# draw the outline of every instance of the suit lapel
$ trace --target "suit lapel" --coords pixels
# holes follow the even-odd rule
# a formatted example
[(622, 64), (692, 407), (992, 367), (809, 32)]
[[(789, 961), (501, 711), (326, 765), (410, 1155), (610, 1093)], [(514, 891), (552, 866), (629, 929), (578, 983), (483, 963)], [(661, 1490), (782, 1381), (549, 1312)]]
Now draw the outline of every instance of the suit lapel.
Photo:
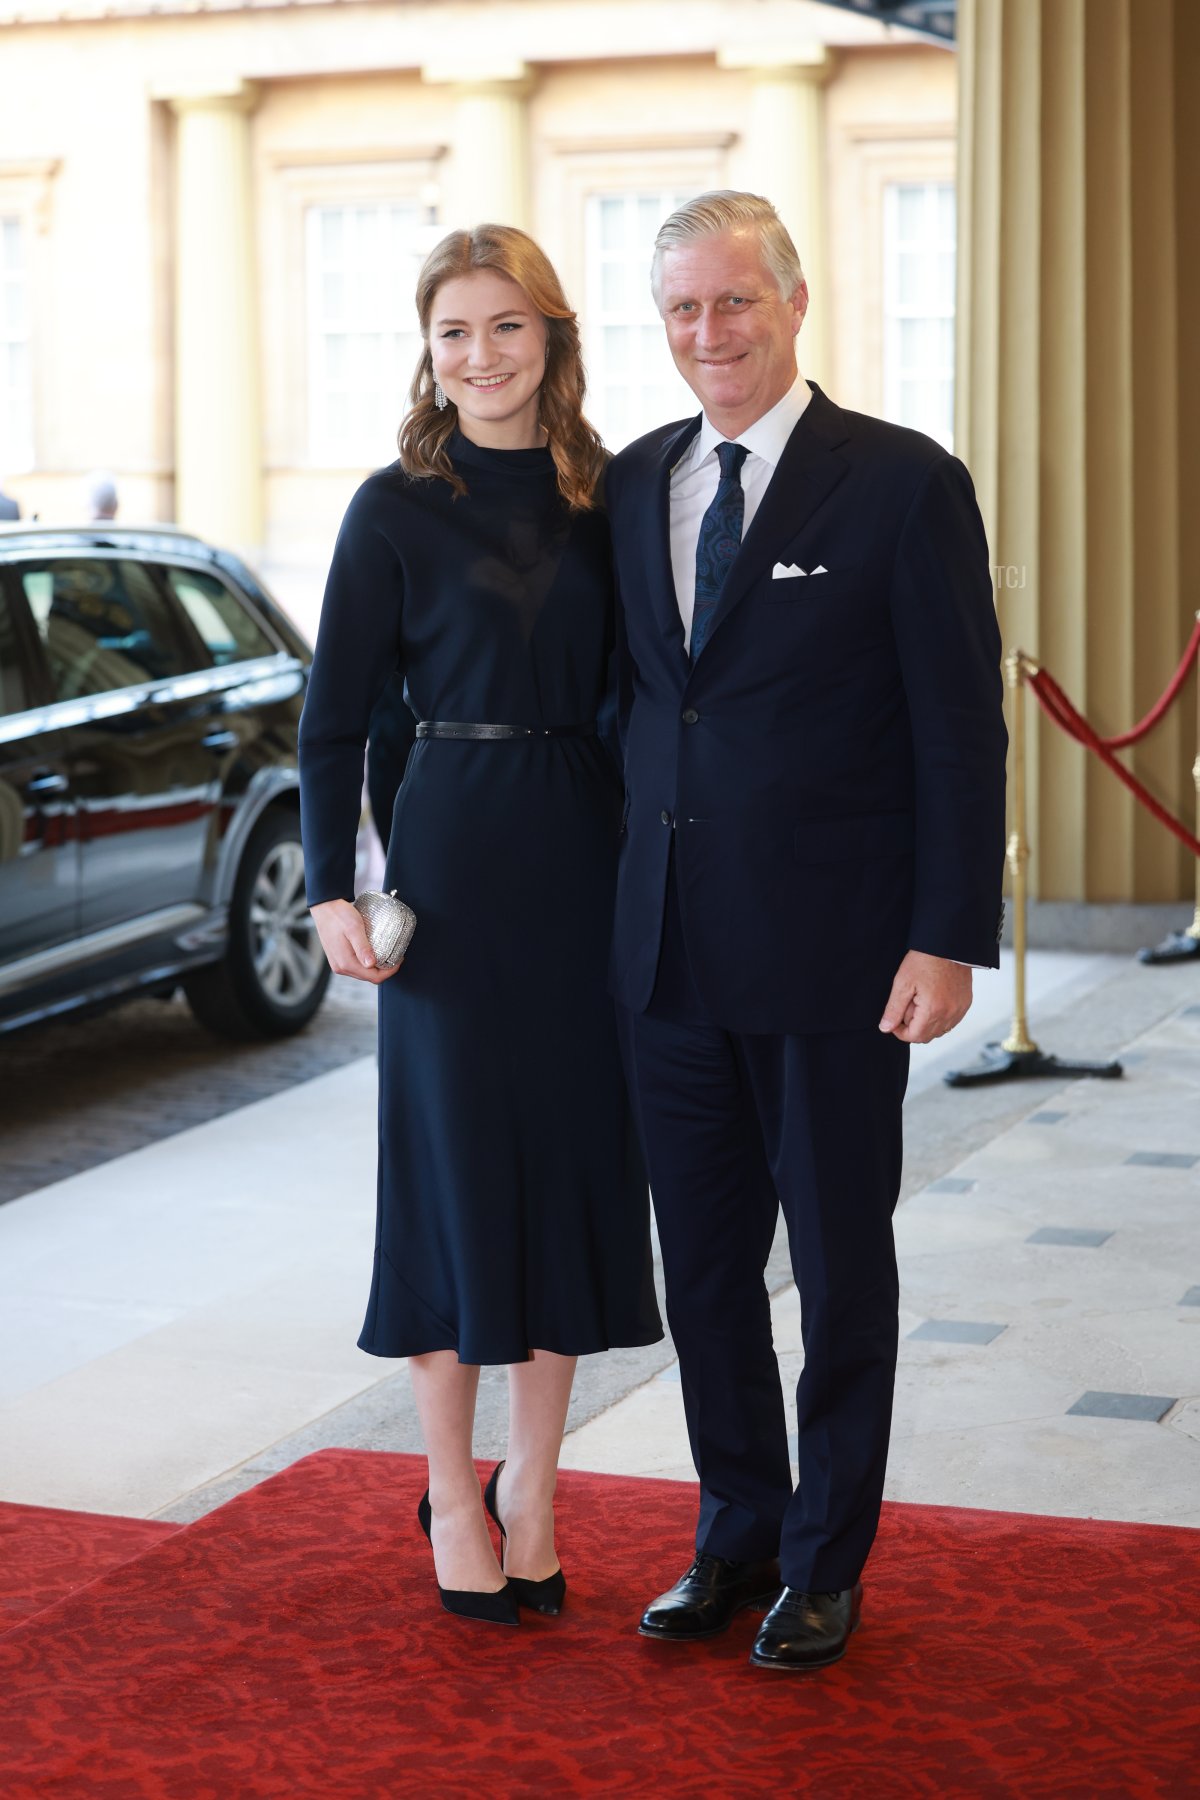
[(672, 436), (663, 447), (653, 483), (649, 485), (647, 578), (659, 628), (668, 639), (676, 641), (679, 655), (686, 667), (688, 662), (673, 573), (670, 538), (670, 473), (700, 429), (701, 416), (697, 415)]
[(850, 461), (840, 450), (851, 435), (841, 410), (812, 382), (813, 398), (794, 428), (727, 577), (709, 632), (706, 651), (718, 627), (774, 560), (779, 547), (797, 534), (849, 471)]

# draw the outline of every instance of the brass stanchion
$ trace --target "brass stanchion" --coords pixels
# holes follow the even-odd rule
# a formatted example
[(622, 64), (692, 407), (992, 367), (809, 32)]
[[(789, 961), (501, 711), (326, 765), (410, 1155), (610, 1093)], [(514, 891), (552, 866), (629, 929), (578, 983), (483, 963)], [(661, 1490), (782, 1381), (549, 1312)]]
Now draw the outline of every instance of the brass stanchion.
[[(1192, 924), (1183, 931), (1172, 933), (1153, 949), (1143, 949), (1138, 953), (1139, 961), (1151, 965), (1167, 964), (1200, 959), (1200, 858), (1196, 858), (1195, 909)], [(1197, 700), (1197, 752), (1192, 771), (1196, 793), (1196, 836), (1200, 839), (1200, 656), (1196, 662)], [(1200, 620), (1200, 610), (1195, 616)]]
[(1001, 1042), (987, 1044), (978, 1061), (966, 1069), (949, 1071), (942, 1079), (950, 1086), (970, 1086), (1007, 1080), (1038, 1077), (1119, 1077), (1124, 1073), (1119, 1062), (1093, 1063), (1066, 1061), (1042, 1051), (1028, 1033), (1026, 995), (1026, 953), (1027, 866), (1031, 854), (1026, 819), (1026, 674), (1037, 673), (1037, 665), (1017, 648), (1005, 658), (1006, 681), (1012, 694), (1013, 827), (1007, 843), (1007, 861), (1012, 881), (1014, 988), (1013, 1020), (1009, 1036)]

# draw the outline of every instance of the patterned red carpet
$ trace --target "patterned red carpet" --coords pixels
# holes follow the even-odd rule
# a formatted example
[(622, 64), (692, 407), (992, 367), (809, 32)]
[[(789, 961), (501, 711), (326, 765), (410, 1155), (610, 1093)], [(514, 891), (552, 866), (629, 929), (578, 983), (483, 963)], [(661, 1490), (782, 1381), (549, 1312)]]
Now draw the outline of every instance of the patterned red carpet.
[(755, 1619), (745, 1614), (725, 1637), (688, 1648), (649, 1644), (632, 1630), (641, 1604), (681, 1572), (691, 1539), (693, 1490), (676, 1484), (567, 1473), (561, 1480), (560, 1543), (571, 1586), (560, 1620), (527, 1619), (518, 1630), (469, 1624), (440, 1611), (428, 1547), (414, 1525), (424, 1465), (414, 1458), (332, 1450), (307, 1459), (192, 1526), (180, 1530), (0, 1638), (0, 1790), (8, 1800), (543, 1800), (580, 1795), (652, 1800), (750, 1800), (799, 1795), (855, 1800), (929, 1795), (1107, 1800), (1200, 1794), (1198, 1663), (1200, 1532), (920, 1507), (889, 1507), (867, 1578), (864, 1624), (841, 1665), (801, 1679), (752, 1669), (747, 1660)]
[(169, 1523), (0, 1503), (0, 1634), (58, 1601), (66, 1595), (140, 1553), (179, 1528)]

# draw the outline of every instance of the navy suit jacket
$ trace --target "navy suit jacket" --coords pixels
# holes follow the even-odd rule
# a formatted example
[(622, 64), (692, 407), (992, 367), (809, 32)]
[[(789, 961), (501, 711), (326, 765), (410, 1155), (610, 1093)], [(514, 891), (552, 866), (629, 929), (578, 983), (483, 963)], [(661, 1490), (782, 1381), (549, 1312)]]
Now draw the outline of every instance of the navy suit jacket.
[[(674, 844), (681, 922), (696, 987), (715, 1023), (741, 1033), (805, 1033), (876, 1027), (899, 963), (910, 948), (967, 963), (997, 966), (1004, 850), (1005, 729), (1002, 712), (1001, 651), (984, 530), (966, 468), (938, 444), (910, 430), (840, 409), (814, 386), (730, 571), (704, 648), (693, 664), (687, 656), (671, 571), (668, 476), (700, 426), (699, 417), (655, 431), (622, 451), (608, 468), (606, 497), (614, 534), (626, 796), (611, 973), (614, 996), (637, 1012), (650, 1003), (661, 941), (668, 862)], [(821, 575), (773, 579), (776, 563), (826, 569)]]

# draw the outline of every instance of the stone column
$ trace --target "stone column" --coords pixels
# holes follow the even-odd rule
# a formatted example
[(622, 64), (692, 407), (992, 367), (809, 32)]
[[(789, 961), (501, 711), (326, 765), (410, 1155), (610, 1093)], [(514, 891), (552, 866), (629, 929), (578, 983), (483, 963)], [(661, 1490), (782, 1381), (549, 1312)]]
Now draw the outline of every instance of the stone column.
[(486, 65), (474, 69), (457, 59), (451, 63), (426, 65), (422, 77), (427, 83), (449, 87), (453, 102), (452, 146), (441, 208), (442, 220), (448, 228), (467, 227), (483, 221), (512, 225), (528, 230), (531, 223), (531, 179), (527, 99), (532, 86), (531, 70), (522, 62)]
[[(1123, 730), (1148, 710), (1172, 673), (1192, 625), (1197, 549), (1196, 486), (1200, 355), (1189, 324), (1200, 257), (1193, 223), (1200, 208), (1195, 93), (1200, 54), (1200, 12), (1182, 0), (959, 0), (959, 263), (956, 446), (975, 476), (998, 576), (997, 599), (1004, 641), (1042, 659), (1104, 735)], [(1164, 901), (1187, 891), (1187, 856), (1097, 761), (1041, 720), (1030, 731), (1031, 886), (1041, 900)], [(1133, 756), (1134, 771), (1173, 809), (1189, 816), (1192, 719), (1184, 705)]]
[(260, 353), (249, 119), (256, 97), (253, 85), (235, 80), (188, 92), (175, 88), (165, 95), (176, 116), (175, 303), (175, 412), (176, 518), (179, 524), (223, 545), (256, 556), (263, 542), (263, 460), (259, 373)]
[(823, 384), (829, 381), (832, 332), (828, 306), (826, 207), (823, 88), (832, 71), (832, 56), (826, 47), (735, 45), (718, 50), (719, 67), (751, 73), (750, 104), (741, 164), (743, 185), (770, 198), (792, 235), (806, 275), (811, 303), (797, 344), (801, 369)]

